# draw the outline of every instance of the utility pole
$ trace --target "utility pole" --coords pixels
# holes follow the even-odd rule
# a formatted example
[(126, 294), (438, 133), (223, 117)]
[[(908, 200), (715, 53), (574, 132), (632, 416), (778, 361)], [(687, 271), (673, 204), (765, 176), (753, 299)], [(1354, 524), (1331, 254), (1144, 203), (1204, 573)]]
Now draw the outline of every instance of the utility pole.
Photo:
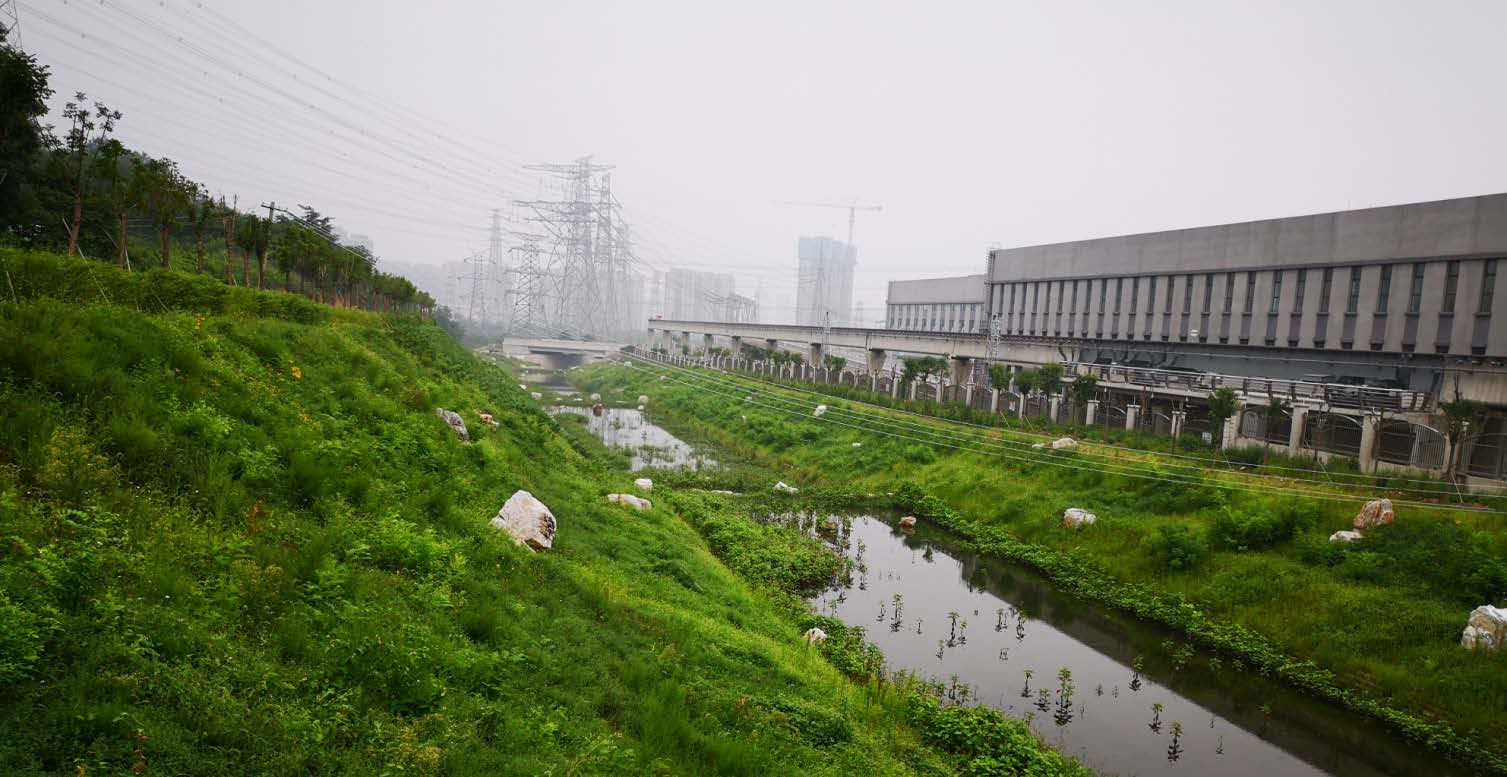
[(267, 218), (262, 227), (264, 244), (259, 240), (256, 245), (260, 252), (258, 259), (258, 279), (257, 288), (261, 289), (264, 285), (265, 266), (270, 254), (271, 242), (271, 227), (276, 209), (275, 200), (263, 205), (267, 210)]

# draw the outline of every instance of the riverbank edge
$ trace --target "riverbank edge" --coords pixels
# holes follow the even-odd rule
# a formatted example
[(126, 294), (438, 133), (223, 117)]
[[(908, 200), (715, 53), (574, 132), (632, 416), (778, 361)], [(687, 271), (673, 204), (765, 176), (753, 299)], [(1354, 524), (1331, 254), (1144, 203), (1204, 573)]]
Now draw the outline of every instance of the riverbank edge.
[[(1413, 742), (1421, 744), (1462, 765), (1507, 776), (1507, 753), (1497, 751), (1446, 723), (1428, 720), (1417, 714), (1385, 704), (1362, 691), (1340, 685), (1332, 672), (1310, 661), (1297, 660), (1253, 630), (1237, 624), (1214, 622), (1181, 596), (1157, 591), (1143, 584), (1122, 581), (1095, 565), (1044, 545), (1021, 541), (1006, 531), (979, 524), (912, 483), (905, 483), (889, 498), (839, 488), (822, 495), (804, 494), (803, 500), (825, 505), (863, 505), (911, 512), (959, 535), (974, 551), (1023, 564), (1069, 592), (1087, 600), (1104, 604), (1181, 633), (1202, 647), (1241, 660), (1257, 671), (1314, 697), (1377, 720)], [(672, 413), (675, 422), (704, 439), (708, 439), (767, 469), (770, 460), (789, 465), (756, 444), (737, 438), (729, 430), (710, 426)], [(825, 484), (822, 474), (803, 467), (803, 474)], [(655, 406), (662, 415), (672, 402), (661, 398)], [(727, 378), (742, 379), (739, 375), (723, 373)]]

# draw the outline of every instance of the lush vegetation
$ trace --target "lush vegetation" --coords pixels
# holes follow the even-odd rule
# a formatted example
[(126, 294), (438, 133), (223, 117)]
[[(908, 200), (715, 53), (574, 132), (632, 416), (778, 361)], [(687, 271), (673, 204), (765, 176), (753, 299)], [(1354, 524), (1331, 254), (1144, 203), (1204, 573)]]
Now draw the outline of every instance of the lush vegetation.
[(0, 148), (0, 247), (47, 250), (111, 262), (125, 269), (175, 269), (221, 279), (225, 285), (261, 288), (283, 287), (335, 305), (433, 313), (434, 300), (405, 279), (376, 270), (377, 257), (363, 245), (341, 243), (332, 217), (306, 205), (295, 212), (252, 204), (248, 207), (184, 176), (171, 158), (149, 156), (126, 147), (113, 136), (124, 114), (79, 92), (67, 102), (57, 129), (43, 124), (50, 88), (48, 69), (32, 57), (7, 44), (0, 30)]
[[(735, 378), (683, 372), (663, 383), (643, 368), (602, 367), (576, 371), (577, 379), (598, 390), (653, 391), (656, 407), (698, 433), (743, 452), (793, 482), (838, 484), (858, 492), (897, 494), (897, 507), (935, 518), (992, 551), (1036, 566), (1067, 588), (1183, 630), (1197, 642), (1239, 658), (1244, 665), (1394, 725), (1398, 730), (1484, 768), (1503, 769), (1507, 762), (1496, 743), (1507, 730), (1499, 712), (1507, 706), (1507, 655), (1467, 652), (1457, 642), (1468, 612), (1477, 605), (1507, 601), (1507, 537), (1496, 516), (1408, 506), (1400, 509), (1399, 523), (1373, 530), (1361, 542), (1334, 546), (1327, 535), (1348, 526), (1359, 504), (1297, 497), (1254, 483), (1241, 473), (1215, 470), (1175, 479), (1146, 456), (1135, 460), (1151, 477), (1133, 477), (1099, 465), (1095, 456), (1067, 450), (1006, 458), (930, 442), (925, 434), (854, 420), (841, 400), (814, 397)], [(1098, 513), (1098, 524), (1079, 532), (1061, 526), (1062, 511), (1071, 505)], [(945, 424), (868, 408), (877, 418), (945, 428)], [(833, 408), (820, 420), (809, 411), (818, 400)], [(1357, 499), (1382, 495), (1356, 491)]]
[[(1030, 764), (1037, 775), (1078, 771), (1006, 721), (982, 746), (942, 735), (935, 690), (917, 682), (884, 682), (862, 633), (840, 632), (816, 651), (800, 639), (814, 620), (794, 592), (839, 564), (821, 545), (754, 524), (751, 505), (665, 484), (654, 490), (655, 508), (642, 513), (605, 502), (604, 494), (633, 488), (621, 462), (560, 429), (500, 366), (480, 361), (429, 322), (315, 304), (292, 295), (235, 288), (180, 272), (137, 273), (50, 255), (4, 254), (17, 297), (0, 299), (0, 727), (0, 758), (9, 774), (107, 773), (732, 774), (943, 774), (964, 771), (984, 756)], [(502, 502), (520, 488), (548, 503), (561, 523), (553, 550), (533, 554), (487, 524)], [(436, 406), (464, 414), (472, 442), (461, 442), (434, 414)], [(478, 410), (495, 415), (496, 429), (478, 421)]]

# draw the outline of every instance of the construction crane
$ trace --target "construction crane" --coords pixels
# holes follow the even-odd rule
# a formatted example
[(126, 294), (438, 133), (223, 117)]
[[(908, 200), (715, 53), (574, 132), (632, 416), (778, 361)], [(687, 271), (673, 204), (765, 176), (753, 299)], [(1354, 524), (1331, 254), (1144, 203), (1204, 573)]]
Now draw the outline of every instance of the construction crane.
[(836, 208), (848, 210), (848, 223), (847, 246), (853, 247), (853, 235), (857, 211), (882, 211), (884, 206), (876, 205), (860, 205), (856, 203), (843, 204), (829, 203), (821, 203), (790, 201), (782, 201), (783, 204), (798, 206)]

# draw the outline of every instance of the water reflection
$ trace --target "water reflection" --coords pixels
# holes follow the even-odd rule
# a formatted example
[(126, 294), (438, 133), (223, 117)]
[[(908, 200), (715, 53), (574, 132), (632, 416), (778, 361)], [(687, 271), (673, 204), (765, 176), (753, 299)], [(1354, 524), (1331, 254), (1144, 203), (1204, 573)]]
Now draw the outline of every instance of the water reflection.
[(605, 408), (601, 416), (594, 415), (588, 407), (567, 405), (551, 408), (551, 414), (568, 413), (585, 417), (588, 430), (608, 447), (631, 452), (630, 470), (637, 471), (652, 467), (658, 468), (698, 470), (717, 466), (714, 460), (697, 452), (694, 448), (662, 428), (646, 420), (644, 412), (630, 408)]
[(1401, 742), (1378, 725), (1306, 697), (1169, 637), (1164, 630), (1056, 591), (1048, 582), (1012, 564), (962, 550), (954, 538), (926, 524), (905, 532), (873, 516), (841, 517), (836, 531), (824, 530), (827, 517), (796, 514), (772, 518), (828, 538), (853, 561), (851, 573), (811, 601), (819, 611), (866, 628), (869, 639), (882, 649), (890, 666), (942, 681), (950, 697), (986, 703), (1027, 722), (1044, 739), (1100, 771), (1119, 774), (1322, 775), (1416, 775), (1465, 774)]

